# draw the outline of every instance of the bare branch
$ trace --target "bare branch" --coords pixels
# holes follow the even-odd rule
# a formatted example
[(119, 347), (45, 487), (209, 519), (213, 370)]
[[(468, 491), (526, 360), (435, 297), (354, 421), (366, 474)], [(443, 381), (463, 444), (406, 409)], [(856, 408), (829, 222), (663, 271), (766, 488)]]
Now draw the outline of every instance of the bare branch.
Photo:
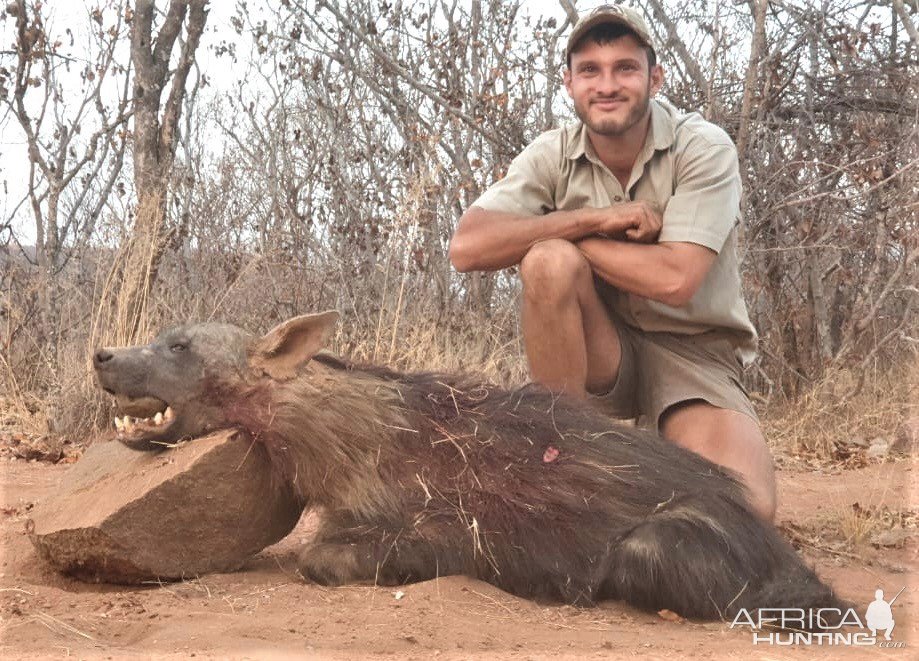
[(559, 3), (565, 12), (566, 13), (567, 21), (573, 25), (577, 22), (579, 15), (577, 10), (574, 4), (571, 0), (559, 0)]
[(669, 17), (662, 4), (661, 0), (648, 0), (655, 22), (663, 27), (667, 36), (667, 41), (664, 47), (674, 49), (685, 67), (687, 72), (698, 90), (704, 95), (709, 86), (708, 80), (703, 73), (701, 67), (696, 59), (689, 51), (679, 34), (675, 24)]
[[(384, 62), (387, 67), (396, 74), (409, 86), (423, 93), (429, 98), (439, 104), (444, 111), (463, 121), (466, 125), (480, 133), (488, 140), (497, 143), (503, 143), (503, 138), (489, 130), (455, 105), (443, 97), (438, 91), (431, 87), (418, 82), (416, 75), (408, 71), (368, 38), (366, 32), (349, 19), (332, 3), (322, 0), (318, 0), (317, 5), (323, 6), (331, 12), (341, 24), (358, 37), (370, 50), (379, 61)], [(358, 71), (358, 75), (365, 76), (370, 72)], [(348, 63), (343, 59), (343, 63)]]
[(907, 12), (902, 0), (892, 0), (893, 6), (897, 14), (904, 26), (908, 34), (910, 39), (913, 44), (919, 46), (919, 32)]

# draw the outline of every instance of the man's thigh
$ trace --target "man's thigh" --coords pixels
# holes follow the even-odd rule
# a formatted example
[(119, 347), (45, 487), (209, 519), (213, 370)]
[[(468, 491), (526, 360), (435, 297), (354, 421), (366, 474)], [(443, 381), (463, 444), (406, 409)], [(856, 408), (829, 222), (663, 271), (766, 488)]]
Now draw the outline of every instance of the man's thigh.
[(521, 262), (521, 276), (524, 285), (523, 314), (525, 340), (531, 364), (547, 346), (554, 352), (553, 357), (571, 352), (579, 354), (577, 362), (587, 367), (579, 376), (587, 393), (606, 392), (613, 387), (619, 372), (622, 345), (619, 330), (597, 289), (597, 280), (584, 256), (572, 242), (561, 239), (550, 239), (536, 243)]
[(713, 332), (695, 336), (686, 336), (664, 333), (643, 334), (638, 341), (639, 403), (642, 424), (660, 431), (663, 436), (736, 473), (749, 489), (751, 502), (756, 512), (767, 521), (772, 518), (775, 506), (775, 488), (772, 458), (761, 431), (755, 411), (741, 383), (741, 370), (730, 342), (719, 333)]
[(734, 354), (733, 346), (723, 333), (716, 331), (695, 335), (632, 331), (637, 378), (637, 404), (639, 425), (662, 432), (662, 418), (667, 411), (680, 404), (694, 400), (702, 400), (715, 407), (738, 412), (747, 416), (758, 426), (758, 420), (754, 408), (741, 383), (741, 366)]

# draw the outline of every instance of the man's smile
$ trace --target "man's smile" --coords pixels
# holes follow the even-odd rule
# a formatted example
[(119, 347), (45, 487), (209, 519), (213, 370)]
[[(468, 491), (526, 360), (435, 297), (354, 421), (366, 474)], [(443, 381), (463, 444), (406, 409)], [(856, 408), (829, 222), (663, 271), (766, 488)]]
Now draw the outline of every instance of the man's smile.
[(597, 99), (591, 102), (592, 105), (603, 110), (613, 110), (626, 103), (626, 100), (621, 98), (605, 98), (603, 99)]

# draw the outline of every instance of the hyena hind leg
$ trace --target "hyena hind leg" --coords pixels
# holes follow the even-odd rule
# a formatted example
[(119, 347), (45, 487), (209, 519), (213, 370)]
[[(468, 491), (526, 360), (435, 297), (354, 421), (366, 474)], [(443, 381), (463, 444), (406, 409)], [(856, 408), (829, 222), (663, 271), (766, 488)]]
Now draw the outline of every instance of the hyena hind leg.
[[(715, 619), (724, 617), (742, 594), (758, 589), (761, 574), (770, 572), (768, 540), (761, 540), (755, 533), (761, 530), (750, 514), (742, 512), (732, 520), (729, 516), (713, 517), (702, 508), (687, 504), (662, 513), (635, 528), (620, 542), (611, 559), (610, 572), (602, 589), (606, 596), (621, 599), (642, 609), (652, 611), (668, 609), (688, 618)], [(749, 518), (751, 530), (745, 530), (741, 515)]]

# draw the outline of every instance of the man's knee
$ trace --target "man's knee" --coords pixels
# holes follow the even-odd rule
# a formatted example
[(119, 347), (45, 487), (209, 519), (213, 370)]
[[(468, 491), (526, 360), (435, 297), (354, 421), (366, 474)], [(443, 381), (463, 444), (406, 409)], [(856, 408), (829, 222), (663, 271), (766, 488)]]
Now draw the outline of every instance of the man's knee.
[(777, 507), (777, 500), (775, 486), (771, 479), (765, 483), (761, 481), (752, 482), (747, 480), (745, 486), (747, 487), (749, 504), (753, 510), (762, 520), (772, 522), (774, 519)]
[(774, 469), (770, 452), (758, 424), (750, 417), (740, 412), (717, 408), (701, 400), (691, 400), (666, 410), (659, 421), (662, 435), (674, 442), (703, 456), (713, 462), (729, 469), (738, 475), (748, 491), (750, 505), (756, 514), (766, 521), (773, 520), (777, 504)]
[(582, 279), (591, 277), (591, 269), (586, 259), (573, 243), (562, 239), (551, 239), (539, 242), (530, 249), (520, 262), (520, 274), (524, 289), (524, 294), (528, 299), (538, 301), (550, 301), (571, 295)]

